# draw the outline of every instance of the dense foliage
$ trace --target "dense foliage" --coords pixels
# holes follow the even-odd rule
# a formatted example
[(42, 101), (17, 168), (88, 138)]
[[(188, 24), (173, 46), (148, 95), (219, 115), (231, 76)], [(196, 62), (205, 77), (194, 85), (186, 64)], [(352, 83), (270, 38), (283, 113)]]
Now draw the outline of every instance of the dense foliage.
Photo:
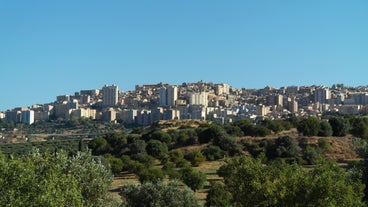
[(100, 159), (92, 156), (87, 152), (81, 152), (70, 158), (66, 152), (48, 153), (41, 153), (35, 150), (26, 156), (7, 158), (0, 154), (0, 203), (4, 206), (100, 206), (108, 204), (107, 196), (106, 196), (112, 177), (110, 171), (107, 166), (102, 163)]
[(34, 142), (14, 143), (10, 143), (0, 144), (0, 151), (5, 155), (15, 155), (19, 156), (24, 155), (29, 153), (35, 148), (39, 149), (41, 153), (42, 152), (53, 152), (63, 150), (73, 154), (77, 153), (79, 151), (85, 151), (87, 148), (87, 144), (88, 140), (78, 139), (58, 139), (52, 140), (53, 139), (41, 142)]
[[(43, 142), (27, 142), (19, 144), (1, 144), (0, 149), (7, 154), (1, 157), (0, 173), (7, 177), (0, 178), (0, 186), (5, 186), (0, 193), (2, 201), (18, 206), (57, 206), (92, 206), (105, 205), (109, 202), (106, 198), (106, 193), (111, 176), (105, 166), (110, 166), (110, 171), (118, 176), (122, 171), (134, 172), (141, 185), (131, 185), (123, 189), (121, 194), (126, 206), (162, 206), (162, 202), (167, 202), (164, 206), (180, 206), (187, 201), (189, 206), (195, 206), (199, 204), (192, 192), (205, 188), (208, 192), (205, 206), (358, 206), (362, 206), (363, 191), (364, 183), (368, 183), (367, 168), (363, 161), (356, 171), (343, 169), (321, 158), (332, 151), (331, 136), (344, 136), (350, 133), (356, 137), (368, 139), (368, 119), (363, 117), (341, 117), (333, 116), (322, 119), (315, 117), (299, 119), (292, 117), (282, 120), (264, 120), (253, 122), (246, 119), (223, 125), (215, 123), (207, 123), (196, 126), (177, 126), (168, 130), (158, 124), (145, 128), (136, 128), (129, 131), (114, 130), (92, 139), (87, 143), (94, 156), (101, 156), (98, 159), (85, 152), (78, 152), (86, 149), (86, 140), (76, 139), (50, 140)], [(227, 160), (218, 172), (222, 179), (210, 183), (200, 166), (206, 161)], [(95, 124), (87, 120), (70, 120), (66, 125), (70, 128), (77, 128), (83, 126), (91, 127)], [(40, 151), (24, 157), (11, 156), (17, 154), (14, 149), (19, 149), (19, 155), (25, 155), (34, 146), (39, 147)], [(299, 131), (299, 137), (295, 139), (295, 129), (283, 133), (293, 127)], [(304, 164), (312, 165), (310, 169), (302, 168)], [(34, 190), (44, 195), (34, 195)], [(166, 179), (178, 181), (166, 183)], [(25, 196), (24, 200), (19, 199), (21, 195)], [(69, 151), (60, 151), (59, 147)], [(44, 162), (51, 163), (50, 165), (42, 164)], [(243, 156), (248, 153), (251, 157)], [(30, 186), (23, 185), (30, 182)], [(172, 196), (166, 198), (164, 194)], [(30, 193), (23, 194), (24, 190)], [(180, 193), (186, 196), (181, 197)], [(54, 200), (49, 199), (54, 196)]]
[[(274, 161), (267, 165), (263, 165), (260, 159), (255, 159), (243, 156), (227, 160), (225, 164), (218, 171), (219, 175), (223, 177), (226, 191), (232, 195), (230, 203), (234, 206), (276, 206), (284, 207), (307, 206), (364, 206), (362, 200), (364, 195), (363, 190), (364, 186), (359, 180), (349, 177), (349, 174), (332, 162), (321, 160), (312, 170), (306, 170), (302, 167), (296, 164), (288, 164), (282, 161)], [(209, 201), (214, 200), (219, 200), (225, 202), (223, 198), (215, 198), (208, 199)], [(217, 196), (217, 194), (208, 194), (212, 196)]]
[(146, 182), (140, 185), (131, 184), (127, 186), (122, 189), (121, 194), (125, 199), (124, 207), (158, 207), (162, 206), (171, 207), (199, 207), (198, 200), (193, 191), (186, 187), (181, 188), (177, 181), (173, 181), (167, 182), (160, 181), (158, 182)]

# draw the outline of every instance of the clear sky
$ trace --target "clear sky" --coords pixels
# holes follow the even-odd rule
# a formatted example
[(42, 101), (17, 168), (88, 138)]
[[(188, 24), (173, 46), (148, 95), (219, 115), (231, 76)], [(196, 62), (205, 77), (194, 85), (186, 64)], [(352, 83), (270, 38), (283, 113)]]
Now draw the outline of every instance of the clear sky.
[(268, 85), (275, 87), (294, 85), (323, 85), (330, 86), (334, 83), (342, 83), (349, 86), (368, 85), (368, 0), (299, 0), (228, 0), (189, 0), (185, 1), (167, 0), (107, 1), (81, 0), (45, 1), (35, 0), (0, 0), (0, 111), (16, 107), (55, 101), (56, 95), (71, 94), (82, 89), (99, 89), (105, 84), (117, 84), (122, 91), (133, 90), (136, 84), (157, 83), (161, 82), (173, 84), (203, 80), (209, 82), (223, 82), (238, 88), (262, 88)]

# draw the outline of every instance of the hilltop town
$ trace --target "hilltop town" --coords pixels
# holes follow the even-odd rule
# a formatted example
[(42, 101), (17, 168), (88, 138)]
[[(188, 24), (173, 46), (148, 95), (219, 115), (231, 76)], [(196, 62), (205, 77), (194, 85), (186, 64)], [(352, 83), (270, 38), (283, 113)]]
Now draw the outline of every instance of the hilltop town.
[(368, 102), (368, 87), (346, 87), (342, 84), (336, 84), (330, 87), (322, 86), (292, 86), (277, 88), (267, 87), (260, 89), (238, 89), (223, 83), (216, 83), (199, 81), (195, 83), (183, 83), (179, 85), (172, 85), (163, 83), (144, 85), (137, 85), (133, 91), (120, 91), (117, 85), (105, 85), (100, 89), (82, 90), (72, 95), (59, 95), (53, 103), (34, 105), (30, 107), (21, 107), (8, 110), (0, 113), (0, 117), (13, 122), (31, 124), (38, 121), (56, 120), (60, 119), (67, 120), (74, 118), (87, 118), (110, 122), (119, 122), (127, 125), (142, 126), (150, 125), (159, 120), (174, 120), (195, 119), (215, 121), (222, 123), (227, 123), (246, 118), (252, 120), (268, 118), (277, 119), (294, 115), (298, 117), (319, 116), (324, 113), (335, 112), (355, 115), (361, 113), (365, 113)]

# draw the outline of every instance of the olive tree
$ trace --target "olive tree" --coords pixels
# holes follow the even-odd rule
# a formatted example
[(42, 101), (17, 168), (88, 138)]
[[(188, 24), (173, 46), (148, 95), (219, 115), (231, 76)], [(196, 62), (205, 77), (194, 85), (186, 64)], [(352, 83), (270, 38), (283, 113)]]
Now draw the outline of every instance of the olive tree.
[(123, 188), (122, 189), (120, 194), (125, 202), (122, 206), (129, 207), (158, 207), (162, 206), (173, 207), (199, 207), (198, 200), (195, 195), (193, 191), (187, 187), (181, 188), (179, 182), (175, 181), (163, 182), (165, 181), (158, 181), (156, 182), (146, 182), (140, 185), (134, 184), (129, 185)]

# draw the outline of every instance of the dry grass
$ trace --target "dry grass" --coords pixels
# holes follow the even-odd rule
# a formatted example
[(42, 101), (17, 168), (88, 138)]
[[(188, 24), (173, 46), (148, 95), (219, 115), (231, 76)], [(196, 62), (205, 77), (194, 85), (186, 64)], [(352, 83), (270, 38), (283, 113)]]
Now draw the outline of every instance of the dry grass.
[(114, 199), (120, 202), (122, 202), (121, 196), (119, 195), (120, 189), (124, 186), (131, 184), (137, 184), (139, 183), (138, 178), (136, 175), (128, 172), (123, 172), (118, 175), (114, 176), (114, 178), (110, 186), (109, 196)]
[[(221, 179), (217, 174), (217, 171), (222, 164), (222, 161), (207, 161), (202, 163), (201, 162), (200, 166), (194, 168), (199, 171), (204, 172), (207, 176), (207, 180), (205, 183), (205, 187), (202, 189), (196, 191), (195, 193), (198, 198), (200, 202), (200, 204), (204, 204), (207, 194), (208, 190), (210, 186), (210, 181), (222, 180)], [(109, 196), (114, 199), (120, 202), (122, 202), (121, 196), (119, 195), (120, 189), (124, 186), (131, 184), (139, 184), (139, 182), (138, 178), (135, 174), (129, 173), (125, 171), (114, 177), (114, 178), (111, 184), (110, 189)]]
[[(359, 159), (358, 155), (352, 148), (352, 136), (340, 137), (309, 137), (299, 136), (296, 130), (292, 128), (292, 130), (275, 135), (271, 135), (267, 137), (249, 137), (249, 136), (237, 138), (238, 143), (253, 142), (258, 142), (262, 140), (267, 139), (271, 140), (276, 139), (281, 136), (290, 136), (295, 137), (304, 144), (317, 145), (319, 139), (323, 138), (327, 139), (330, 144), (332, 148), (331, 152), (325, 153), (325, 156), (329, 158), (334, 159), (338, 161), (355, 160)], [(204, 204), (210, 185), (210, 181), (222, 181), (221, 177), (217, 176), (217, 171), (223, 163), (223, 161), (208, 161), (201, 163), (199, 167), (194, 167), (195, 169), (205, 173), (207, 176), (207, 180), (203, 189), (200, 189), (195, 192), (196, 196), (200, 199), (200, 204)], [(122, 201), (119, 192), (122, 187), (134, 183), (139, 183), (138, 178), (135, 174), (133, 174), (126, 172), (122, 172), (121, 174), (115, 177), (112, 183), (110, 193), (111, 197), (117, 200)], [(185, 153), (194, 150), (200, 150), (206, 147), (208, 145), (204, 144), (202, 145), (195, 145), (179, 148), (183, 153)], [(158, 164), (156, 167), (163, 167)], [(168, 125), (173, 123), (164, 123)]]

